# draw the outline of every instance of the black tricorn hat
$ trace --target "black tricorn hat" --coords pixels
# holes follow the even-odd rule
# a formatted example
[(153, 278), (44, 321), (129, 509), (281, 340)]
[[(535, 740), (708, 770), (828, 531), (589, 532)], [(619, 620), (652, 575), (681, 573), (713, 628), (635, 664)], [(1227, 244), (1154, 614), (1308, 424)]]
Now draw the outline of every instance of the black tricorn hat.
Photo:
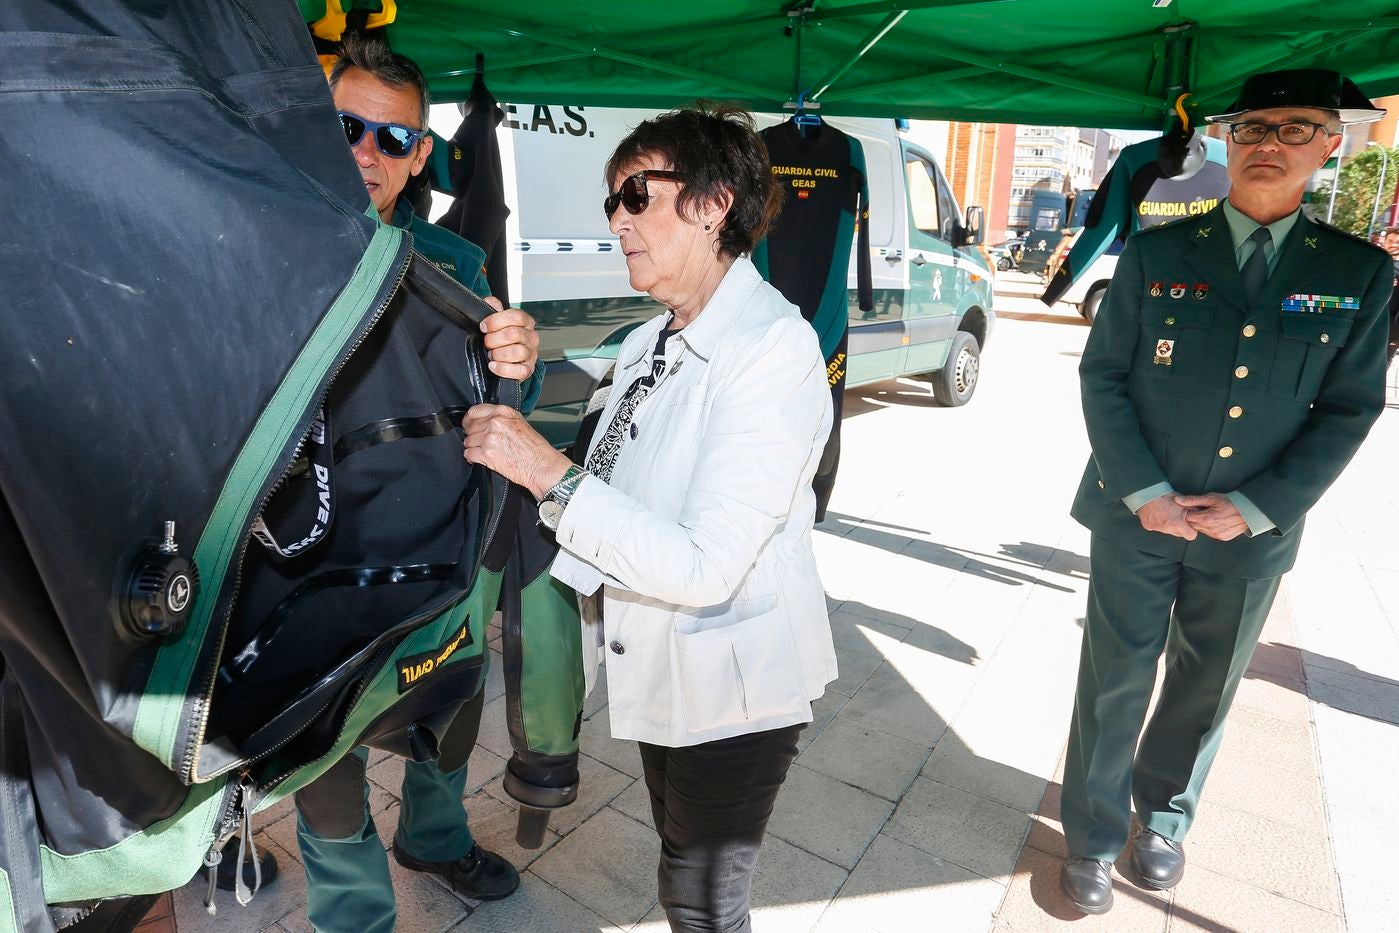
[(1350, 79), (1335, 71), (1320, 69), (1297, 69), (1259, 73), (1247, 78), (1237, 98), (1230, 107), (1228, 112), (1207, 117), (1208, 122), (1229, 122), (1249, 111), (1285, 107), (1302, 107), (1328, 110), (1337, 112), (1343, 125), (1372, 122), (1381, 119), (1387, 111), (1376, 107)]

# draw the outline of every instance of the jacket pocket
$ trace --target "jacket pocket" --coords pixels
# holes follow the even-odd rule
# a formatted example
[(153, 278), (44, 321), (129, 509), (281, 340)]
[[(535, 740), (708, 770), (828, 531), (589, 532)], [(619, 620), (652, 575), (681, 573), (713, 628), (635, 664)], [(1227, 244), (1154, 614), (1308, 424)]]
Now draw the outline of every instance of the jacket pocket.
[(687, 731), (693, 733), (799, 711), (805, 702), (801, 674), (784, 611), (780, 607), (750, 618), (717, 628), (707, 628), (689, 634), (675, 632), (677, 661)]
[(1192, 375), (1198, 369), (1215, 312), (1213, 299), (1200, 300), (1187, 296), (1183, 300), (1157, 299), (1143, 303), (1140, 314), (1139, 353), (1143, 353), (1150, 377), (1161, 379)]
[(1326, 372), (1338, 349), (1346, 344), (1353, 323), (1351, 318), (1283, 313), (1280, 317), (1280, 335), (1269, 379), (1269, 393), (1306, 402), (1314, 401)]

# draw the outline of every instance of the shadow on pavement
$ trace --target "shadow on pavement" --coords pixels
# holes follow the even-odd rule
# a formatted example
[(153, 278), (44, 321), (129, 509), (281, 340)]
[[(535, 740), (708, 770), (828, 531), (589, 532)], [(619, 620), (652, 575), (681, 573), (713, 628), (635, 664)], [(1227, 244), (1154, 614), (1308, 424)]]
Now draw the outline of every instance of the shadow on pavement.
[(924, 533), (916, 529), (909, 529), (829, 511), (824, 521), (816, 526), (816, 530), (852, 539), (889, 552), (915, 558), (927, 563), (1010, 586), (1041, 585), (1060, 592), (1074, 592), (1073, 588), (1003, 565), (1012, 564), (1032, 570), (1045, 570), (1079, 580), (1087, 579), (1088, 558), (1069, 552), (1058, 567), (1047, 566), (1056, 549), (1047, 546), (1024, 542), (1002, 545), (999, 553), (991, 554), (949, 546), (884, 529)]
[[(1388, 724), (1399, 725), (1399, 681), (1367, 672), (1348, 662), (1320, 655), (1288, 645), (1260, 641), (1246, 677), (1263, 681), (1292, 690), (1326, 706)], [(1294, 675), (1300, 666), (1306, 679), (1299, 679)]]

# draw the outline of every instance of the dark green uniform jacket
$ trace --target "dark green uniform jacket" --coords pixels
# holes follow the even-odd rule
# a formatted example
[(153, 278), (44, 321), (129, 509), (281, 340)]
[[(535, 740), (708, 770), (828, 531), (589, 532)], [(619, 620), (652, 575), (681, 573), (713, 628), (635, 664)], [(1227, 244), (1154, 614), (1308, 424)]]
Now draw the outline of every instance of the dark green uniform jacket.
[[(1212, 572), (1250, 578), (1278, 576), (1294, 564), (1304, 517), (1348, 463), (1383, 408), (1388, 301), (1393, 265), (1382, 249), (1302, 216), (1282, 244), (1276, 267), (1258, 299), (1249, 307), (1222, 207), (1203, 216), (1143, 231), (1129, 238), (1085, 348), (1080, 368), (1084, 414), (1093, 452), (1073, 504), (1072, 516), (1103, 538)], [(1240, 491), (1277, 526), (1272, 531), (1223, 543), (1203, 536), (1191, 541), (1145, 530), (1121, 499), (1165, 481), (1182, 494)]]

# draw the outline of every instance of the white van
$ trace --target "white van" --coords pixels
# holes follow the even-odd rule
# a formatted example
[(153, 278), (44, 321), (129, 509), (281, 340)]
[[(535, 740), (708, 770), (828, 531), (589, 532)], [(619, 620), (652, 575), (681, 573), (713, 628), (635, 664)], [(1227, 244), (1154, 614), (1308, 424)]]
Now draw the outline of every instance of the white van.
[[(610, 371), (625, 333), (661, 310), (654, 299), (630, 289), (624, 260), (601, 207), (608, 192), (602, 176), (606, 161), (623, 135), (657, 111), (502, 103), (508, 117), (498, 130), (510, 216), (507, 224), (509, 297), (536, 319), (548, 375), (532, 422), (553, 442), (562, 446), (572, 441), (589, 398)], [(979, 358), (993, 325), (993, 272), (981, 244), (981, 208), (971, 206), (963, 216), (934, 158), (902, 137), (892, 120), (830, 118), (829, 123), (862, 142), (869, 176), (874, 308), (861, 312), (855, 294), (856, 262), (850, 261), (848, 387), (904, 375), (929, 374), (938, 401), (957, 406), (972, 398), (979, 372)], [(450, 138), (461, 118), (456, 105), (433, 106), (432, 127), (441, 137)], [(435, 193), (434, 218), (451, 202), (447, 196)], [(785, 116), (758, 115), (761, 127), (779, 123)]]

